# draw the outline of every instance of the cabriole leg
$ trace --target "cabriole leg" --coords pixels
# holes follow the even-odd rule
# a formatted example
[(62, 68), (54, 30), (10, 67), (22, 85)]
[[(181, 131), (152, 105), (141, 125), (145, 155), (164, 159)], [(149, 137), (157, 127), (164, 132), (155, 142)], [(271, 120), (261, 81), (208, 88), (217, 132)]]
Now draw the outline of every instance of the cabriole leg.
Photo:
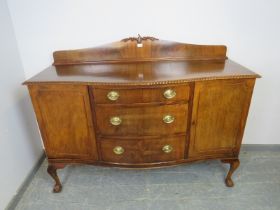
[(47, 170), (47, 171), (51, 177), (55, 180), (55, 184), (53, 188), (53, 192), (56, 193), (60, 192), (62, 190), (62, 186), (58, 176), (57, 173), (57, 169), (60, 169), (66, 167), (63, 165), (49, 164)]
[(234, 182), (233, 182), (231, 177), (234, 172), (239, 166), (240, 162), (239, 159), (227, 159), (223, 160), (220, 160), (224, 163), (228, 163), (230, 164), (230, 168), (226, 177), (225, 182), (227, 187), (232, 187), (234, 186)]

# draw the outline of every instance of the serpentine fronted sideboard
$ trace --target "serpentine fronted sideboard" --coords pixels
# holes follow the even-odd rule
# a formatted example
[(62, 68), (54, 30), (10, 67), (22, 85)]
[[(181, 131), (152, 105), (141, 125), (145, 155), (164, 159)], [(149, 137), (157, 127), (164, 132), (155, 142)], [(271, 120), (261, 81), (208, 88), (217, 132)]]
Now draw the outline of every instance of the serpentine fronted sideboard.
[(68, 164), (92, 164), (96, 165), (141, 168), (165, 166), (209, 159), (219, 159), (224, 163), (230, 163), (230, 168), (225, 180), (226, 186), (233, 187), (232, 175), (239, 165), (238, 157), (250, 103), (255, 81), (260, 76), (226, 57), (226, 46), (218, 45), (194, 45), (161, 40), (151, 37), (139, 37), (126, 38), (120, 41), (98, 47), (76, 50), (57, 51), (53, 53), (54, 61), (53, 65), (23, 83), (28, 86), (44, 145), (49, 165), (47, 171), (55, 181), (54, 192), (60, 192), (62, 187), (56, 171)]

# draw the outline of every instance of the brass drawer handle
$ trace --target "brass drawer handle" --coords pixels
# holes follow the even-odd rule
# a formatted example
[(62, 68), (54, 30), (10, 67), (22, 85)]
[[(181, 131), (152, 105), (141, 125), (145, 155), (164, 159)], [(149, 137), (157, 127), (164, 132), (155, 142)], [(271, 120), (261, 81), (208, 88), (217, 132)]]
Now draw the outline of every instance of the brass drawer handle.
[(170, 99), (175, 97), (176, 95), (176, 91), (172, 89), (168, 89), (166, 90), (165, 90), (163, 94), (166, 99)]
[(119, 97), (120, 96), (118, 92), (116, 91), (111, 91), (107, 94), (107, 98), (112, 101), (116, 101)]
[(111, 124), (116, 126), (121, 124), (122, 120), (120, 117), (116, 116), (110, 118), (110, 122)]
[(163, 122), (169, 124), (174, 122), (175, 118), (174, 116), (170, 115), (165, 115), (163, 118)]
[(118, 155), (120, 155), (124, 153), (124, 148), (120, 146), (117, 146), (113, 148), (113, 152)]
[(165, 145), (162, 147), (162, 151), (165, 153), (169, 153), (173, 151), (173, 147), (170, 145)]

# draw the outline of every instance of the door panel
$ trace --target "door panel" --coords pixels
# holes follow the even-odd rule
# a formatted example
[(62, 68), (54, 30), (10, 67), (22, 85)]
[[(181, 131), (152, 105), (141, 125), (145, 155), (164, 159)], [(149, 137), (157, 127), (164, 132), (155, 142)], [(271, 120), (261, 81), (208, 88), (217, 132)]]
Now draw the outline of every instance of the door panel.
[(195, 85), (192, 119), (189, 155), (191, 157), (210, 155), (219, 155), (223, 154), (232, 155), (236, 154), (239, 150), (249, 107), (252, 92), (254, 84), (254, 79), (250, 79), (246, 80), (223, 80), (217, 81), (197, 82)]
[(88, 92), (86, 86), (62, 85), (30, 85), (29, 88), (35, 110), (42, 135), (46, 151), (49, 158), (69, 157), (70, 158), (84, 158), (97, 159), (97, 154), (95, 138), (90, 107)]

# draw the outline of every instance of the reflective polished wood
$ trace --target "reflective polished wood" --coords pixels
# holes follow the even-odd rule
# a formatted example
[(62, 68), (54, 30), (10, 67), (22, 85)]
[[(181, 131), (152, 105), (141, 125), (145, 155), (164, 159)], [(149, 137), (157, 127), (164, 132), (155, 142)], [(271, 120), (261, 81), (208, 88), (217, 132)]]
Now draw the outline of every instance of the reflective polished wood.
[(226, 46), (196, 45), (159, 40), (152, 37), (138, 37), (127, 38), (120, 41), (98, 47), (85, 49), (60, 51), (54, 52), (54, 64), (23, 83), (28, 86), (48, 159), (49, 164), (48, 171), (55, 181), (54, 192), (59, 192), (63, 189), (55, 170), (62, 168), (66, 165), (79, 163), (136, 168), (164, 166), (209, 159), (218, 159), (230, 164), (230, 169), (225, 181), (227, 186), (233, 186), (232, 175), (239, 165), (238, 157), (255, 82), (259, 75), (232, 61), (226, 57)]
[(25, 84), (29, 84), (41, 82), (47, 83), (48, 82), (67, 83), (71, 82), (78, 83), (96, 85), (104, 85), (109, 86), (120, 85), (133, 86), (138, 85), (161, 84), (161, 83), (168, 84), (176, 84), (186, 82), (219, 79), (244, 78), (257, 78), (259, 76), (246, 68), (228, 59), (224, 61), (160, 61), (137, 63), (95, 64), (88, 64), (57, 66), (51, 66), (25, 82)]

